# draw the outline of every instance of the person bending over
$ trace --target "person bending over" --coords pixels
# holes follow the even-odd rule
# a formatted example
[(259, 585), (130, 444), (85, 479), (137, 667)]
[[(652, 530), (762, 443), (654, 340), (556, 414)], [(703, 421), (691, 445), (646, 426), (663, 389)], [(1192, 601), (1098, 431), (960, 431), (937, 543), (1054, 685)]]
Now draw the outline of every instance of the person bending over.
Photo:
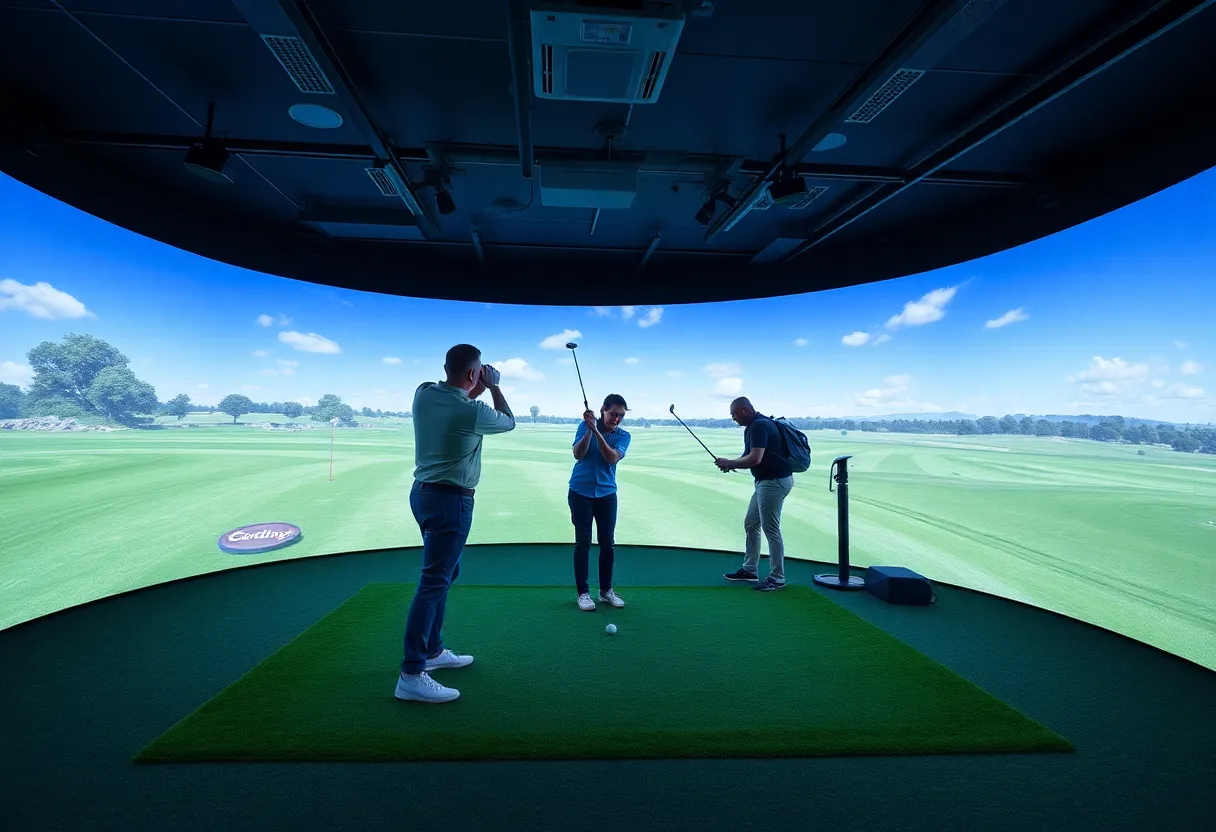
[[(456, 654), (443, 646), (442, 629), (448, 590), (459, 574), (459, 561), (470, 530), (474, 507), (474, 490), (480, 479), (483, 437), (513, 430), (516, 422), (499, 386), (500, 373), (490, 365), (482, 365), (479, 349), (463, 343), (448, 350), (445, 362), (446, 381), (423, 383), (416, 391), (413, 403), (416, 467), (409, 503), (423, 537), (423, 561), (421, 576), (407, 616), (404, 638), (404, 656), (395, 693), (397, 699), (427, 702), (449, 702), (459, 697), (459, 691), (440, 684), (429, 675), (429, 671), (467, 666), (474, 657)], [(493, 397), (494, 408), (477, 399), (487, 388)]]
[(715, 463), (723, 473), (735, 469), (749, 469), (754, 476), (754, 489), (745, 518), (745, 557), (741, 568), (723, 576), (729, 581), (758, 581), (761, 530), (768, 542), (770, 565), (769, 575), (757, 584), (755, 590), (772, 591), (785, 589), (783, 538), (780, 525), (783, 502), (793, 488), (793, 472), (784, 455), (783, 441), (775, 421), (758, 413), (747, 398), (739, 397), (730, 404), (731, 418), (744, 428), (744, 456), (734, 459), (716, 458)]
[(617, 497), (616, 466), (626, 454), (630, 441), (630, 434), (619, 426), (628, 410), (624, 398), (616, 393), (605, 397), (598, 421), (591, 410), (585, 411), (573, 442), (573, 454), (576, 460), (569, 483), (568, 500), (575, 532), (574, 569), (578, 607), (586, 612), (597, 608), (588, 591), (589, 556), (593, 520), (596, 527), (599, 550), (598, 562), (599, 600), (618, 608), (624, 606), (624, 602), (612, 588), (614, 560), (614, 534), (617, 515)]

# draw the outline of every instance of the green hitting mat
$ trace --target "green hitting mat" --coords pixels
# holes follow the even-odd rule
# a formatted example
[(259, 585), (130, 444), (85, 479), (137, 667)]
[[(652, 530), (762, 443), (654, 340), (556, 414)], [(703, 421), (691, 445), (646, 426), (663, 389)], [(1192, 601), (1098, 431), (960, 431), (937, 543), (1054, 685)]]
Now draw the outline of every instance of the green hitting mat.
[(440, 705), (397, 701), (393, 694), (401, 658), (402, 628), (414, 585), (372, 583), (142, 750), (135, 761), (375, 761), (731, 757), (1071, 751), (1071, 743), (946, 668), (806, 587), (790, 585), (783, 593), (756, 593), (747, 586), (620, 588), (628, 606), (618, 610), (603, 604), (593, 613), (578, 611), (569, 587), (454, 586), (449, 596), (444, 636), (447, 647), (476, 655), (473, 666), (434, 672), (435, 679), (461, 690), (461, 699)]

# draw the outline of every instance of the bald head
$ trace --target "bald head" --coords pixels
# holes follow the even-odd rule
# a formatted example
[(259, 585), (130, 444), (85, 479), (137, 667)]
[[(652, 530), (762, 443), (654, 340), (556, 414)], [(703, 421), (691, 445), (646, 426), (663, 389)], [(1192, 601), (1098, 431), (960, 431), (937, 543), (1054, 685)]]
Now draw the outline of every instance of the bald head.
[(739, 397), (731, 402), (730, 408), (731, 418), (739, 424), (745, 426), (750, 425), (757, 415), (755, 409), (747, 397)]

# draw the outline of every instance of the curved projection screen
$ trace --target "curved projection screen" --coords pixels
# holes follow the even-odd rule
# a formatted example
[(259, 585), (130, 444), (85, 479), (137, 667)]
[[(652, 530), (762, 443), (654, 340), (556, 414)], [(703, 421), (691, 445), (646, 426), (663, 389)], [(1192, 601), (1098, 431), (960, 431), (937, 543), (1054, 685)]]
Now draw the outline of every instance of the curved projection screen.
[[(743, 432), (728, 419), (731, 398), (747, 394), (762, 413), (789, 417), (809, 435), (814, 457), (784, 506), (786, 556), (836, 562), (836, 495), (828, 490), (831, 459), (850, 453), (852, 564), (902, 565), (935, 579), (1022, 601), (1097, 624), (1216, 669), (1216, 429), (1216, 326), (1215, 250), (1207, 206), (1216, 201), (1216, 170), (1082, 227), (982, 261), (886, 283), (774, 300), (655, 308), (548, 308), (423, 301), (342, 291), (236, 270), (162, 246), (65, 207), (10, 180), (0, 180), (0, 204), (7, 204), (0, 239), (0, 627), (149, 584), (271, 560), (421, 543), (407, 503), (413, 468), (412, 394), (421, 382), (438, 379), (447, 347), (468, 341), (500, 369), (518, 428), (487, 440), (470, 542), (573, 542), (566, 492), (582, 395), (567, 341), (578, 341), (578, 364), (594, 409), (612, 392), (626, 397), (632, 446), (620, 469), (618, 542), (741, 550), (750, 474), (722, 475), (668, 406), (719, 456), (740, 456)], [(294, 545), (262, 555), (223, 551), (218, 538), (239, 526), (273, 521), (297, 525), (303, 535)]]

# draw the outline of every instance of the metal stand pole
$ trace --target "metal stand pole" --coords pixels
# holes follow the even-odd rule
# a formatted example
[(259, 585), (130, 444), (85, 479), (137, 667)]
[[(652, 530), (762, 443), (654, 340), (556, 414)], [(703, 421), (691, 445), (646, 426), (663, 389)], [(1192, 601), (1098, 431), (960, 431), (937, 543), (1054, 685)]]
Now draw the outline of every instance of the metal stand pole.
[(835, 458), (829, 473), (829, 491), (833, 490), (832, 485), (833, 480), (839, 485), (838, 494), (838, 572), (834, 575), (825, 573), (813, 576), (814, 583), (830, 588), (844, 590), (856, 590), (864, 588), (864, 578), (850, 575), (849, 562), (848, 488), (847, 461), (852, 455), (847, 455)]

